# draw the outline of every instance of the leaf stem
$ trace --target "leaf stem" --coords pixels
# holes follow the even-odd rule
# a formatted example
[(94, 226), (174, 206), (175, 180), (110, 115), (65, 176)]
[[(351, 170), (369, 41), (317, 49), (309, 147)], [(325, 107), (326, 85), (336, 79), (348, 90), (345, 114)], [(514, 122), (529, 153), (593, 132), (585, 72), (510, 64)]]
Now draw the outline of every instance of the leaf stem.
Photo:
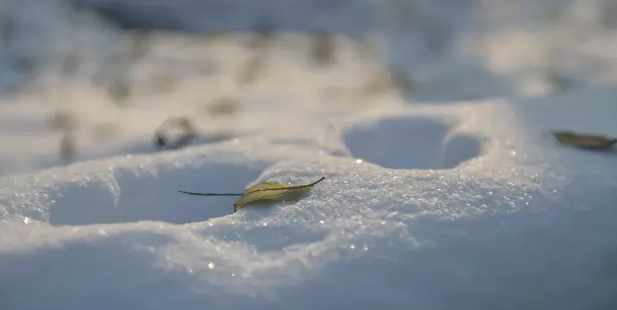
[[(191, 195), (202, 196), (242, 196), (247, 193), (203, 193), (183, 191), (179, 190), (178, 192)], [(263, 189), (257, 190), (254, 192), (261, 191), (277, 190), (286, 189), (298, 189), (311, 187), (315, 185), (324, 180), (325, 180), (325, 176), (322, 176), (321, 178), (309, 184), (294, 186), (285, 187), (279, 188)]]
[(178, 191), (178, 192), (191, 195), (202, 196), (241, 196), (244, 194), (240, 193), (200, 193), (196, 192), (180, 191), (182, 190)]

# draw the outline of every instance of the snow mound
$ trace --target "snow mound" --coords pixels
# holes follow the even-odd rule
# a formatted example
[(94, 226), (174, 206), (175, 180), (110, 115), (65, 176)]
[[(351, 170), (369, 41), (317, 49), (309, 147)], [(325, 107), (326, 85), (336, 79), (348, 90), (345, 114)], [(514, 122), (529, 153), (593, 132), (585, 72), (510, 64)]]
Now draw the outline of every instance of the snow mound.
[[(294, 132), (273, 134), (152, 155), (124, 156), (0, 179), (0, 299), (5, 309), (127, 308), (138, 309), (201, 309), (205, 306), (214, 309), (249, 307), (255, 309), (374, 308), (467, 309), (491, 308), (510, 309), (573, 309), (614, 307), (617, 284), (614, 259), (617, 251), (614, 199), (617, 171), (614, 153), (597, 154), (564, 148), (548, 142), (538, 131), (533, 117), (552, 102), (520, 103), (479, 102), (450, 108), (431, 106), (394, 106), (360, 115), (345, 116), (337, 122), (345, 126), (324, 126), (316, 122), (304, 136)], [(349, 146), (350, 135), (376, 142), (391, 129), (403, 130), (394, 138), (427, 147), (434, 158), (449, 149), (474, 150), (469, 157), (451, 153), (454, 159), (474, 158), (451, 169), (389, 169), (359, 161), (355, 157), (323, 152), (329, 142), (343, 136)], [(254, 183), (269, 180), (292, 183), (307, 183), (323, 175), (328, 177), (303, 200), (276, 203), (268, 208), (247, 208), (232, 214), (233, 197), (197, 197), (180, 195), (176, 190), (237, 191)], [(567, 105), (570, 114), (582, 111), (602, 115), (615, 110), (607, 103)], [(405, 152), (397, 161), (415, 167), (427, 166), (427, 157), (411, 157)], [(385, 146), (384, 157), (395, 158), (399, 151), (378, 141), (376, 146)], [(439, 134), (412, 135), (423, 128), (438, 128)], [(366, 123), (379, 125), (363, 131), (357, 126)], [(551, 126), (551, 115), (545, 114), (541, 121)], [(309, 133), (329, 128), (320, 138)], [(356, 153), (372, 154), (355, 144)], [(286, 144), (273, 143), (286, 139), (298, 143)]]
[[(257, 5), (217, 0), (205, 2), (186, 1), (184, 5), (150, 6), (183, 29), (207, 30), (233, 22), (238, 29), (249, 28), (280, 6), (279, 25), (306, 30), (318, 24), (329, 25), (336, 34), (366, 31), (374, 21), (385, 37), (385, 51), (377, 51), (384, 62), (409, 80), (412, 97), (448, 103), (444, 105), (408, 104), (388, 91), (378, 95), (359, 92), (374, 68), (360, 65), (351, 41), (336, 39), (342, 46), (338, 65), (328, 68), (306, 67), (307, 38), (283, 35), (273, 46), (266, 75), (254, 83), (239, 86), (234, 79), (242, 65), (237, 60), (255, 56), (235, 41), (242, 35), (211, 39), (217, 44), (187, 45), (184, 37), (152, 37), (160, 39), (133, 74), (139, 92), (128, 107), (111, 106), (111, 100), (84, 86), (79, 77), (67, 82), (69, 92), (44, 93), (73, 109), (86, 125), (85, 136), (104, 122), (125, 134), (116, 141), (87, 140), (81, 163), (0, 178), (0, 308), (5, 309), (293, 309), (556, 309), (560, 310), (617, 308), (616, 238), (617, 158), (615, 151), (587, 152), (556, 144), (544, 130), (565, 129), (617, 136), (614, 123), (616, 88), (566, 90), (560, 96), (466, 102), (459, 100), (500, 95), (527, 95), (534, 78), (544, 74), (543, 55), (561, 49), (540, 44), (553, 33), (540, 25), (538, 34), (507, 35), (512, 27), (498, 27), (475, 12), (471, 1), (387, 1), (315, 1), (297, 0), (299, 7), (278, 1)], [(43, 124), (50, 111), (33, 102), (1, 106), (2, 145), (15, 145), (10, 155), (38, 168), (58, 165), (38, 160), (56, 153), (48, 148), (62, 133), (51, 133)], [(153, 129), (167, 116), (197, 115), (206, 135), (231, 131), (235, 136), (223, 142), (152, 154), (122, 155), (148, 151)], [(278, 202), (263, 208), (248, 207), (232, 214), (234, 197), (199, 197), (183, 195), (177, 191), (238, 192), (255, 183), (269, 180), (302, 185), (323, 176), (327, 177), (303, 200)], [(61, 10), (38, 20), (35, 28), (48, 28), (53, 47), (34, 50), (31, 59), (62, 56), (72, 34), (70, 21), (53, 28), (66, 12)], [(606, 72), (590, 72), (574, 77), (590, 83), (600, 75), (611, 81), (614, 56), (581, 48), (551, 66), (559, 67), (560, 62), (576, 64), (573, 70), (599, 59)], [(203, 111), (221, 97), (235, 99), (245, 114), (216, 119)], [(108, 57), (115, 42), (95, 26), (79, 33), (102, 35), (98, 42), (82, 42), (95, 59)], [(150, 80), (153, 75), (177, 74), (157, 67), (158, 62), (171, 63), (174, 70), (190, 72), (171, 83)], [(590, 37), (594, 47), (603, 46), (607, 32), (595, 33), (592, 27), (572, 36)], [(499, 48), (505, 41), (531, 50), (538, 59)], [(0, 61), (1, 68), (20, 52), (12, 49)], [(2, 159), (3, 171), (14, 172), (15, 161)], [(343, 8), (313, 19), (327, 5)], [(206, 73), (196, 69), (198, 63), (217, 64)], [(579, 23), (598, 14), (592, 10), (575, 19)], [(569, 1), (565, 14), (577, 11), (576, 1)], [(181, 62), (206, 53), (211, 59)], [(108, 1), (117, 4), (146, 4), (140, 1)], [(26, 7), (37, 12), (37, 0), (31, 0)], [(14, 85), (15, 79), (1, 79), (0, 85)], [(492, 7), (474, 2), (479, 11)], [(579, 39), (565, 37), (566, 46)], [(586, 52), (600, 53), (588, 59)]]

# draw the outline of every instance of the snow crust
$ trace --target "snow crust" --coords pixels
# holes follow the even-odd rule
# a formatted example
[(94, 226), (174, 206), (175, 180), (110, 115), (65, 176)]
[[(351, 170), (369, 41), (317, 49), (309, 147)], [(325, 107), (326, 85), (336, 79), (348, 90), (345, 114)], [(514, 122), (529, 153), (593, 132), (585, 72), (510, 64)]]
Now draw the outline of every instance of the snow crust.
[[(44, 105), (48, 92), (9, 98), (0, 107), (0, 134), (4, 145), (16, 146), (1, 157), (0, 190), (0, 309), (426, 309), (610, 309), (617, 306), (616, 240), (617, 152), (584, 152), (557, 144), (543, 132), (559, 128), (617, 136), (615, 121), (617, 87), (594, 85), (552, 94), (523, 92), (535, 71), (516, 62), (502, 67), (505, 88), (494, 87), (493, 71), (453, 57), (442, 67), (426, 65), (439, 89), (423, 87), (410, 98), (395, 91), (359, 96), (345, 90), (361, 89), (367, 72), (380, 71), (379, 61), (359, 61), (357, 41), (341, 36), (337, 65), (320, 69), (308, 65), (306, 36), (286, 33), (271, 49), (267, 74), (253, 85), (241, 87), (233, 82), (240, 60), (251, 55), (242, 46), (244, 35), (226, 37), (206, 47), (190, 37), (164, 35), (133, 73), (139, 93), (127, 107), (117, 107), (78, 77), (60, 87), (63, 108), (71, 108), (83, 124), (78, 141), (84, 150), (77, 163), (61, 166), (53, 156), (60, 135), (45, 126), (48, 116), (60, 104)], [(265, 208), (247, 208), (232, 214), (234, 197), (193, 197), (176, 191), (239, 192), (257, 182), (305, 183), (326, 177), (306, 198), (296, 202), (281, 202)], [(190, 148), (153, 153), (151, 132), (165, 117), (194, 115), (205, 137)], [(163, 61), (161, 57), (195, 60), (175, 67), (182, 78), (171, 91), (152, 94), (150, 87)], [(243, 112), (232, 119), (219, 119), (202, 112), (219, 97), (237, 97)], [(394, 66), (415, 46), (410, 40), (388, 49), (381, 60)], [(100, 123), (110, 124), (122, 133), (106, 140), (89, 139), (90, 130)], [(198, 63), (218, 73), (215, 83), (195, 72)], [(450, 20), (451, 24), (472, 26), (473, 14)], [(453, 3), (440, 1), (426, 12), (436, 15)], [(448, 74), (467, 72), (461, 68), (471, 68), (477, 80)], [(208, 137), (228, 133), (231, 138), (212, 144)], [(591, 85), (593, 78), (576, 76)], [(92, 52), (92, 59), (106, 55)], [(56, 76), (46, 71), (53, 83)]]
[[(540, 125), (533, 121), (549, 103), (485, 102), (442, 108), (431, 106), (395, 107), (341, 120), (342, 128), (325, 133), (336, 138), (358, 131), (386, 134), (381, 122), (406, 123), (411, 127), (440, 123), (449, 130), (446, 136), (427, 135), (428, 143), (443, 146), (426, 150), (434, 157), (461, 163), (453, 169), (387, 169), (347, 154), (335, 156), (322, 151), (317, 137), (306, 135), (302, 146), (273, 144), (267, 135), (151, 156), (137, 155), (83, 163), (20, 176), (2, 178), (0, 241), (1, 300), (9, 309), (130, 307), (160, 309), (178, 306), (186, 309), (244, 307), (259, 308), (416, 307), (424, 309), (523, 308), (575, 309), (613, 305), (615, 284), (613, 275), (616, 226), (614, 220), (615, 154), (593, 154), (561, 148), (538, 136), (533, 126), (556, 126), (571, 113), (594, 110), (594, 115), (607, 115), (613, 108), (608, 104), (567, 105), (561, 102), (563, 118), (546, 114)], [(177, 189), (227, 191), (268, 179), (299, 184), (323, 176), (328, 179), (302, 201), (231, 213), (233, 198), (199, 198), (177, 194)], [(412, 149), (418, 142), (397, 130), (389, 136)], [(448, 145), (449, 137), (462, 133), (477, 140)], [(482, 152), (460, 158), (456, 149), (475, 148), (480, 143)], [(413, 157), (402, 157), (397, 162), (418, 165)], [(394, 150), (390, 157), (407, 154)], [(616, 90), (609, 90), (607, 98), (613, 98)]]

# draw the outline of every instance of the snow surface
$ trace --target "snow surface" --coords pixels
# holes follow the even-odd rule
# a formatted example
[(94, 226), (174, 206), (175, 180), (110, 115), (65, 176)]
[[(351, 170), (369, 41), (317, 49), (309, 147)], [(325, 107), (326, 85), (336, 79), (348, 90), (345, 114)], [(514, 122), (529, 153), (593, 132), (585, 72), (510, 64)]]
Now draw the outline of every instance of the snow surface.
[[(403, 18), (391, 18), (391, 25), (378, 17), (396, 11), (390, 5), (360, 2), (383, 11), (373, 16), (387, 48), (368, 60), (360, 43), (352, 37), (337, 35), (336, 65), (314, 66), (307, 55), (311, 39), (304, 34), (286, 32), (268, 49), (266, 71), (253, 84), (236, 82), (245, 60), (255, 55), (245, 44), (251, 37), (243, 33), (212, 38), (164, 33), (154, 34), (152, 50), (129, 71), (136, 93), (122, 106), (88, 82), (90, 74), (108, 68), (105, 59), (123, 51), (125, 38), (89, 20), (83, 24), (84, 40), (75, 39), (93, 65), (61, 79), (54, 59), (71, 48), (60, 44), (37, 49), (45, 66), (30, 92), (5, 98), (0, 106), (0, 145), (5, 146), (0, 161), (0, 309), (428, 309), (609, 309), (617, 307), (616, 239), (617, 151), (587, 152), (556, 144), (545, 130), (564, 129), (617, 136), (615, 99), (617, 87), (597, 85), (598, 72), (572, 71), (580, 85), (554, 94), (537, 81), (540, 69), (524, 56), (553, 56), (550, 44), (538, 44), (552, 32), (510, 33), (526, 19), (502, 20), (501, 29), (484, 27), (500, 17), (498, 5), (485, 4), (466, 15), (474, 6), (442, 1), (424, 5), (419, 14), (429, 19), (455, 9), (461, 14), (445, 23), (466, 35), (454, 36), (463, 41), (479, 36), (493, 44), (492, 61), (479, 65), (453, 55), (431, 62), (414, 52), (414, 38), (395, 44)], [(327, 178), (301, 201), (277, 203), (265, 208), (246, 208), (232, 215), (234, 197), (194, 197), (176, 191), (238, 192), (257, 182), (307, 183), (323, 176)], [(154, 128), (170, 116), (191, 116), (204, 137), (183, 150), (155, 152), (152, 144)], [(409, 95), (393, 89), (366, 92), (366, 82), (383, 72), (383, 63), (427, 77)], [(55, 110), (69, 111), (76, 117), (77, 162), (63, 166), (57, 155), (62, 133), (48, 125)], [(66, 39), (68, 26), (54, 14), (67, 14), (56, 6), (40, 11), (30, 8), (37, 0), (22, 1), (24, 17), (44, 10), (48, 19), (36, 19), (52, 34)], [(574, 68), (591, 68), (579, 50), (598, 46), (605, 31), (589, 26), (594, 36), (586, 46), (576, 46), (565, 38)], [(208, 110), (223, 98), (238, 101), (237, 114), (216, 117)], [(528, 42), (527, 55), (501, 45)], [(606, 56), (603, 73), (611, 83), (611, 58)], [(563, 10), (581, 13), (579, 1)], [(534, 13), (534, 4), (549, 2), (521, 1)], [(289, 18), (285, 21), (309, 25), (309, 20)], [(110, 70), (101, 77), (127, 72)], [(592, 7), (602, 1), (586, 1)], [(212, 137), (227, 136), (216, 143)], [(3, 81), (15, 81), (10, 74)]]

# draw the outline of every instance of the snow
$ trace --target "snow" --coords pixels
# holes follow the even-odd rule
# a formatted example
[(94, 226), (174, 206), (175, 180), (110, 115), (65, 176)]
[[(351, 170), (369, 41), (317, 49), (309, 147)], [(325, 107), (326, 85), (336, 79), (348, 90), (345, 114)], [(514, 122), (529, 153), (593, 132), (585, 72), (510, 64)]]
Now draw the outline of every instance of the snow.
[[(309, 55), (313, 38), (298, 32), (284, 32), (268, 48), (263, 71), (254, 82), (239, 82), (247, 60), (258, 54), (246, 45), (251, 35), (239, 33), (209, 37), (194, 34), (154, 33), (149, 53), (135, 61), (110, 66), (104, 59), (126, 57), (130, 40), (82, 16), (83, 39), (70, 40), (60, 6), (38, 11), (29, 6), (38, 2), (31, 0), (21, 6), (24, 15), (43, 14), (38, 21), (64, 43), (38, 49), (43, 66), (29, 91), (5, 96), (0, 105), (0, 145), (4, 145), (0, 165), (0, 308), (5, 309), (291, 309), (611, 309), (617, 305), (615, 198), (617, 175), (615, 151), (589, 152), (557, 144), (545, 131), (559, 129), (616, 136), (612, 59), (608, 50), (592, 60), (580, 55), (585, 48), (595, 49), (608, 34), (586, 15), (575, 20), (588, 26), (576, 28), (594, 35), (581, 47), (564, 38), (572, 69), (556, 61), (555, 68), (575, 72), (573, 85), (554, 90), (542, 76), (550, 70), (537, 66), (555, 51), (552, 42), (542, 43), (555, 29), (527, 22), (540, 30), (522, 34), (523, 19), (502, 20), (499, 27), (489, 27), (499, 19), (501, 5), (446, 1), (417, 2), (419, 20), (405, 26), (404, 9), (375, 1), (345, 2), (348, 10), (373, 13), (364, 26), (378, 25), (376, 57), (367, 57), (366, 42), (344, 32), (357, 20), (355, 15), (336, 23), (342, 13), (334, 8), (319, 21), (337, 28), (335, 64), (316, 66)], [(302, 200), (280, 202), (264, 207), (246, 207), (233, 214), (234, 197), (195, 197), (176, 191), (237, 192), (264, 181), (303, 184), (327, 177)], [(202, 136), (183, 149), (158, 151), (153, 145), (154, 130), (168, 117), (190, 117)], [(441, 57), (427, 55), (419, 43), (434, 18), (454, 37)], [(76, 121), (71, 133), (76, 158), (68, 164), (57, 153), (65, 132), (49, 125), (57, 111), (68, 111)], [(404, 71), (415, 79), (410, 91), (366, 86), (383, 73), (387, 65)], [(111, 77), (130, 78), (134, 92), (122, 104), (88, 79), (95, 71), (104, 84)], [(89, 64), (68, 76), (59, 74), (57, 60), (75, 45), (83, 49)], [(291, 5), (280, 12), (278, 23), (301, 29), (319, 24), (306, 18), (291, 18)], [(242, 29), (269, 10), (265, 4), (252, 16), (248, 8), (236, 26)], [(221, 15), (219, 20), (182, 26), (201, 30), (230, 20)], [(562, 10), (577, 13), (576, 5), (596, 8), (602, 1), (574, 2)], [(520, 6), (535, 12), (551, 1), (521, 1)], [(297, 0), (307, 12), (323, 10), (324, 3)], [(470, 61), (469, 46), (488, 58), (488, 62)], [(216, 104), (236, 103), (229, 114), (216, 114)], [(527, 42), (527, 55), (515, 50), (516, 42)], [(603, 62), (604, 72), (592, 71), (591, 62)], [(233, 1), (227, 10), (242, 10), (243, 1)], [(415, 26), (402, 42), (401, 28)], [(480, 38), (491, 45), (467, 45)], [(454, 10), (460, 13), (456, 18), (445, 18)], [(14, 81), (8, 72), (2, 81)]]

